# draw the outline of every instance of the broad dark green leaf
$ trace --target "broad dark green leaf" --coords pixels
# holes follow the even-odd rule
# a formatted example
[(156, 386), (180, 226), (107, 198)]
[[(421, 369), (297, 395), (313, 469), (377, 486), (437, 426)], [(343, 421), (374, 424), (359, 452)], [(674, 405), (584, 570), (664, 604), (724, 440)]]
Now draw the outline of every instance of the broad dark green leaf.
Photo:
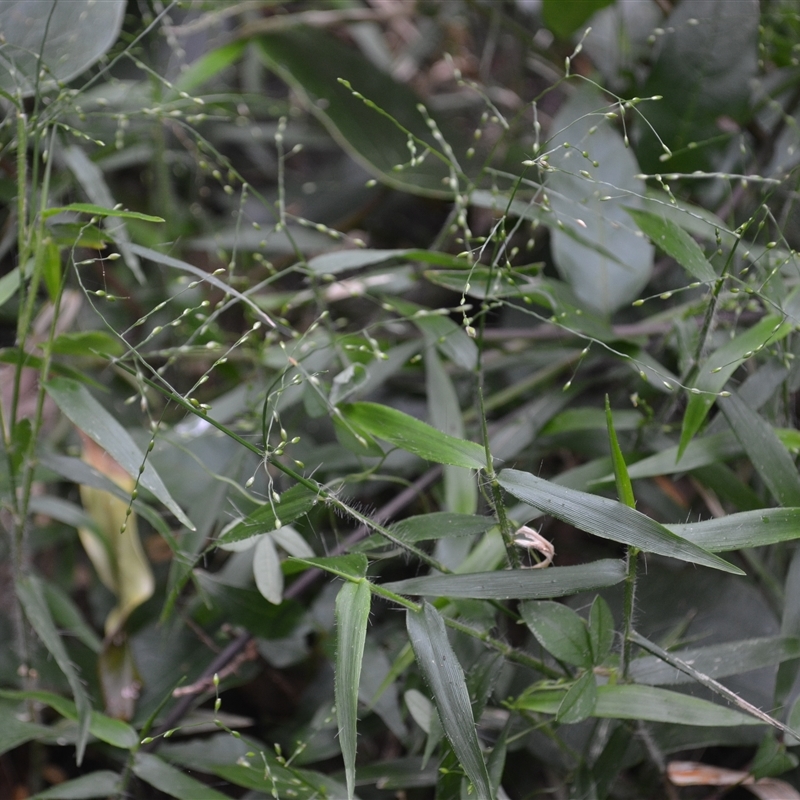
[(500, 473), (499, 482), (506, 491), (526, 503), (565, 522), (594, 535), (633, 546), (641, 550), (711, 567), (736, 574), (743, 574), (741, 570), (692, 543), (682, 538), (658, 523), (635, 510), (615, 501), (566, 488), (524, 472), (508, 469)]
[(613, 3), (614, 0), (570, 0), (566, 3), (562, 0), (543, 0), (541, 5), (543, 21), (548, 28), (560, 38), (565, 39), (577, 32), (580, 27), (586, 23), (595, 12)]
[(800, 538), (800, 508), (773, 508), (742, 512), (694, 523), (678, 524), (665, 526), (678, 535), (711, 552), (723, 552), (766, 545)]
[(779, 742), (773, 733), (768, 733), (762, 741), (749, 767), (749, 771), (757, 782), (763, 778), (780, 775), (798, 766), (798, 758), (796, 754), (787, 752), (785, 741)]
[(75, 713), (74, 718), (78, 720), (78, 736), (76, 744), (76, 759), (79, 766), (82, 761), (91, 726), (92, 709), (89, 697), (83, 685), (80, 674), (70, 659), (47, 605), (42, 581), (36, 576), (30, 575), (19, 579), (16, 583), (17, 595), (25, 615), (34, 631), (52, 656), (65, 676), (73, 693)]
[[(696, 726), (718, 726), (722, 727), (763, 724), (760, 720), (730, 708), (684, 694), (655, 687), (628, 684), (598, 686), (597, 691), (597, 700), (592, 716), (602, 718), (628, 719)], [(566, 693), (566, 689), (548, 689), (521, 696), (514, 702), (513, 707), (555, 715)]]
[(89, 798), (106, 798), (118, 794), (121, 790), (121, 783), (122, 779), (121, 774), (107, 770), (100, 770), (55, 785), (33, 796), (30, 800), (89, 800)]
[(194, 526), (178, 504), (174, 501), (159, 475), (120, 423), (91, 395), (86, 387), (75, 381), (65, 378), (52, 378), (44, 384), (47, 392), (65, 416), (90, 438), (107, 451), (128, 474), (138, 479), (140, 484), (154, 495), (189, 529), (194, 530)]
[(200, 589), (203, 600), (210, 603), (211, 609), (201, 607), (197, 612), (199, 617), (209, 616), (215, 619), (220, 618), (229, 624), (240, 625), (246, 628), (256, 636), (267, 639), (280, 639), (290, 635), (302, 616), (304, 607), (292, 600), (285, 600), (279, 605), (274, 605), (264, 598), (257, 590), (238, 587), (224, 583), (203, 570), (196, 570), (194, 574)]
[(229, 796), (221, 793), (192, 777), (155, 755), (139, 751), (136, 756), (133, 765), (133, 772), (139, 779), (171, 797), (181, 800), (229, 800)]
[(296, 520), (310, 511), (318, 501), (318, 495), (301, 484), (297, 484), (280, 495), (280, 502), (268, 502), (229, 529), (218, 539), (214, 541), (214, 546), (221, 546), (234, 542), (238, 542), (263, 533), (275, 530)]
[(335, 698), (339, 728), (339, 739), (345, 766), (348, 800), (354, 798), (358, 699), (360, 676), (371, 601), (371, 594), (368, 581), (363, 580), (356, 582), (346, 581), (337, 594), (335, 608), (337, 635)]
[(737, 393), (733, 392), (730, 397), (718, 399), (718, 405), (754, 467), (778, 504), (784, 506), (800, 506), (800, 480), (794, 460), (776, 434), (775, 430), (758, 413), (747, 406)]
[(475, 728), (475, 722), (462, 668), (450, 645), (443, 620), (437, 611), (429, 603), (424, 603), (421, 612), (407, 611), (407, 628), (419, 667), (433, 694), (445, 732), (461, 765), (473, 785), (477, 797), (488, 798), (492, 796), (489, 776)]
[(361, 402), (340, 406), (340, 410), (345, 419), (353, 420), (356, 425), (377, 437), (383, 439), (400, 448), (430, 461), (473, 469), (480, 469), (485, 466), (486, 458), (484, 448), (479, 444), (447, 435), (411, 416), (390, 407), (374, 403)]
[(562, 604), (549, 601), (535, 601), (522, 603), (520, 608), (523, 619), (540, 644), (557, 659), (564, 662), (589, 669), (593, 666), (593, 653), (586, 621), (570, 608)]
[(640, 205), (645, 188), (636, 159), (620, 133), (605, 116), (609, 104), (598, 90), (584, 83), (561, 107), (552, 122), (546, 189), (552, 212), (544, 220), (551, 230), (551, 245), (556, 266), (584, 306), (606, 315), (636, 298), (651, 274), (654, 248), (635, 228), (624, 208)]
[(638, 209), (626, 209), (632, 217), (641, 231), (647, 235), (656, 246), (673, 258), (686, 269), (688, 273), (698, 281), (707, 282), (715, 280), (717, 276), (714, 269), (695, 240), (682, 228), (667, 218), (651, 212)]
[(592, 670), (588, 670), (571, 686), (560, 703), (556, 715), (556, 721), (565, 724), (571, 724), (581, 722), (590, 716), (594, 710), (597, 699), (597, 686), (595, 676)]
[(537, 599), (567, 596), (583, 591), (615, 585), (624, 579), (625, 573), (624, 562), (615, 560), (600, 560), (588, 564), (564, 567), (551, 567), (544, 569), (505, 570), (452, 575), (432, 575), (385, 584), (385, 588), (403, 594), (442, 597), (460, 597), (478, 599)]
[[(257, 51), (266, 64), (302, 96), (306, 98), (310, 110), (354, 159), (375, 176), (389, 185), (400, 189), (439, 197), (449, 195), (442, 187), (449, 174), (447, 165), (430, 153), (421, 164), (411, 165), (407, 131), (438, 150), (423, 117), (416, 108), (420, 100), (406, 85), (395, 82), (387, 73), (375, 68), (355, 49), (344, 45), (325, 29), (301, 28), (263, 34), (256, 39)], [(382, 113), (355, 96), (339, 79), (346, 80), (369, 101), (380, 106)], [(426, 146), (417, 142), (417, 154), (421, 155)], [(397, 165), (407, 165), (398, 171)]]
[[(745, 673), (752, 670), (775, 665), (800, 656), (800, 639), (793, 637), (766, 637), (674, 651), (669, 654), (689, 664), (696, 670), (712, 678), (718, 678)], [(630, 677), (638, 683), (652, 685), (688, 683), (694, 682), (691, 677), (654, 656), (645, 656), (634, 660), (630, 664)]]
[(678, 456), (683, 454), (690, 441), (699, 430), (709, 411), (730, 377), (741, 364), (769, 343), (777, 343), (791, 331), (793, 326), (778, 315), (769, 315), (713, 352), (700, 368), (689, 398), (683, 421)]
[[(757, 75), (759, 14), (759, 6), (756, 0), (742, 0), (732, 3), (725, 0), (683, 0), (674, 9), (662, 26), (663, 33), (659, 35), (652, 70), (642, 90), (641, 97), (662, 96), (662, 100), (642, 104), (638, 108), (649, 124), (640, 124), (641, 135), (638, 144), (639, 161), (647, 172), (680, 171), (688, 172), (709, 167), (720, 145), (709, 147), (696, 146), (721, 135), (717, 120), (722, 115), (743, 123), (747, 118), (750, 96), (749, 81)], [(664, 151), (656, 136), (676, 155), (663, 163), (661, 159)]]

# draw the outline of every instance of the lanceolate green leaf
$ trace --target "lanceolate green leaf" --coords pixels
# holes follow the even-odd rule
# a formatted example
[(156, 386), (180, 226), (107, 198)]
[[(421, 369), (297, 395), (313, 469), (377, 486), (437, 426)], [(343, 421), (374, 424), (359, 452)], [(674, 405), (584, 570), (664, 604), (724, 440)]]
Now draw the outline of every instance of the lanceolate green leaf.
[(18, 580), (16, 584), (17, 595), (23, 610), (31, 626), (54, 659), (65, 676), (73, 693), (78, 723), (78, 735), (76, 745), (76, 763), (81, 764), (89, 734), (92, 710), (89, 698), (83, 686), (80, 676), (71, 661), (47, 606), (42, 584), (38, 577), (31, 575)]
[[(121, 720), (115, 719), (96, 711), (91, 711), (89, 730), (94, 737), (115, 747), (123, 749), (131, 749), (138, 745), (139, 738), (135, 730), (129, 725)], [(19, 700), (33, 700), (48, 706), (67, 719), (74, 721), (80, 721), (79, 712), (75, 703), (66, 698), (48, 691), (22, 691), (0, 690), (0, 697)]]
[(753, 326), (716, 350), (699, 369), (693, 389), (700, 393), (690, 393), (687, 408), (684, 414), (678, 457), (680, 458), (690, 441), (699, 430), (709, 411), (730, 377), (742, 363), (767, 344), (779, 341), (791, 331), (792, 325), (777, 315), (769, 315)]
[(612, 460), (614, 467), (615, 479), (618, 497), (620, 501), (630, 508), (635, 508), (635, 500), (632, 487), (625, 460), (620, 448), (615, 429), (608, 395), (606, 395), (605, 401), (606, 421)]
[(303, 564), (327, 571), (339, 577), (351, 580), (357, 580), (365, 576), (368, 564), (367, 557), (359, 553), (325, 557), (307, 558), (291, 557), (289, 562)]
[(385, 588), (403, 594), (440, 597), (461, 597), (477, 599), (539, 599), (566, 596), (583, 591), (615, 585), (624, 579), (625, 573), (624, 562), (615, 560), (601, 560), (587, 564), (574, 566), (472, 573), (455, 575), (432, 575), (385, 584)]
[(115, 461), (130, 475), (138, 478), (141, 486), (150, 491), (187, 527), (194, 531), (194, 526), (180, 507), (173, 499), (160, 477), (122, 425), (93, 397), (84, 385), (66, 378), (54, 378), (46, 382), (45, 388), (61, 411), (85, 434), (108, 452)]
[(673, 258), (695, 278), (699, 281), (708, 282), (716, 279), (716, 272), (695, 240), (685, 231), (671, 220), (654, 213), (637, 209), (626, 209), (632, 217), (641, 231), (647, 235), (659, 248)]
[(757, 547), (800, 538), (800, 507), (791, 508), (771, 508), (738, 513), (694, 523), (676, 524), (665, 526), (678, 535), (711, 552), (724, 552), (753, 547)]
[(115, 208), (107, 208), (100, 205), (89, 203), (73, 203), (65, 206), (48, 208), (43, 215), (46, 219), (64, 212), (78, 212), (88, 214), (99, 217), (108, 217), (130, 219), (156, 223), (162, 223), (166, 221), (163, 218), (138, 212)]
[(419, 667), (433, 694), (445, 732), (460, 763), (474, 787), (476, 797), (487, 798), (492, 796), (490, 780), (476, 732), (472, 709), (463, 671), (450, 645), (443, 620), (437, 611), (429, 603), (424, 603), (421, 612), (407, 611), (407, 628)]
[(354, 797), (358, 698), (359, 684), (371, 598), (369, 584), (365, 579), (357, 582), (346, 581), (337, 595), (336, 604), (337, 640), (335, 696), (339, 731), (339, 739), (344, 761), (349, 800)]
[(317, 496), (313, 491), (299, 484), (283, 492), (280, 498), (280, 502), (271, 501), (264, 504), (250, 515), (229, 529), (218, 539), (214, 542), (214, 546), (221, 546), (229, 543), (241, 541), (266, 532), (273, 531), (296, 520), (310, 511), (317, 502)]
[(597, 686), (595, 676), (592, 670), (588, 670), (572, 685), (562, 700), (556, 713), (556, 721), (565, 724), (571, 724), (580, 722), (592, 715), (597, 699)]
[(106, 770), (101, 770), (84, 775), (80, 777), (57, 784), (33, 796), (30, 800), (88, 800), (92, 798), (107, 798), (119, 794), (122, 789), (122, 776), (117, 772)]
[(229, 796), (221, 793), (192, 777), (155, 755), (141, 752), (136, 755), (133, 765), (133, 771), (136, 776), (146, 783), (164, 793), (178, 800), (228, 800)]
[[(464, 439), (464, 427), (458, 397), (453, 383), (435, 349), (429, 345), (425, 352), (426, 387), (428, 398), (428, 412), (430, 420), (439, 431), (458, 439)], [(445, 510), (458, 513), (470, 514), (476, 511), (478, 503), (478, 492), (476, 480), (471, 470), (445, 464), (443, 471)], [(465, 337), (472, 345), (472, 340)], [(465, 335), (459, 330), (459, 335)]]
[(524, 472), (508, 469), (500, 473), (499, 482), (506, 491), (526, 503), (565, 522), (594, 535), (633, 546), (645, 551), (700, 564), (736, 574), (743, 574), (741, 570), (692, 543), (682, 538), (650, 518), (633, 509), (615, 501), (566, 488)]
[[(629, 684), (598, 686), (597, 699), (592, 716), (602, 718), (627, 719), (688, 725), (722, 727), (763, 724), (760, 720), (732, 709), (684, 694), (655, 687)], [(517, 708), (555, 715), (566, 693), (566, 689), (552, 689), (545, 692), (532, 692), (517, 699), (513, 705)]]
[(784, 506), (800, 506), (800, 477), (792, 457), (778, 438), (774, 429), (755, 411), (748, 407), (744, 401), (734, 392), (727, 398), (720, 398), (718, 404), (751, 462), (761, 478), (778, 504)]
[(374, 436), (383, 439), (400, 448), (433, 462), (475, 469), (479, 469), (485, 466), (485, 452), (483, 447), (479, 444), (450, 436), (419, 420), (395, 409), (375, 403), (361, 402), (339, 406), (340, 410), (344, 417)]
[[(669, 654), (689, 664), (696, 670), (712, 678), (720, 678), (744, 673), (765, 667), (769, 667), (800, 656), (800, 639), (793, 637), (766, 637), (674, 651)], [(655, 656), (646, 656), (632, 661), (630, 667), (630, 677), (638, 683), (653, 685), (692, 683), (693, 678)]]

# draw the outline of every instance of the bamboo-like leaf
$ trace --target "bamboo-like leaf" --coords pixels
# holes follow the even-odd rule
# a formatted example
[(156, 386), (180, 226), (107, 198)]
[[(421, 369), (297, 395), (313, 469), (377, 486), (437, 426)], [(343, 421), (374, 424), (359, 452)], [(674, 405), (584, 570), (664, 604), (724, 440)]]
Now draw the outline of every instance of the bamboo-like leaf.
[(699, 281), (706, 282), (715, 280), (717, 276), (713, 266), (706, 258), (701, 248), (691, 236), (673, 221), (657, 214), (647, 211), (631, 208), (626, 209), (642, 232), (650, 238), (652, 242), (686, 269), (688, 273)]
[(280, 502), (271, 501), (264, 504), (250, 515), (225, 531), (222, 536), (214, 542), (214, 546), (223, 546), (230, 543), (241, 541), (260, 534), (276, 530), (294, 521), (309, 512), (317, 501), (317, 496), (314, 492), (299, 484), (284, 492), (280, 497)]
[(766, 545), (800, 538), (800, 508), (773, 508), (742, 512), (694, 523), (668, 525), (669, 530), (711, 552), (723, 552)]
[(253, 562), (253, 574), (257, 588), (264, 598), (278, 606), (282, 600), (284, 583), (280, 560), (273, 540), (268, 534), (261, 537), (255, 547)]
[(561, 723), (568, 724), (578, 723), (592, 715), (597, 699), (597, 686), (594, 673), (589, 669), (570, 687), (560, 704), (556, 714), (556, 721)]
[(485, 452), (483, 447), (479, 444), (450, 436), (411, 416), (392, 408), (376, 403), (359, 402), (338, 407), (346, 420), (352, 419), (358, 427), (379, 438), (383, 439), (400, 448), (430, 461), (473, 469), (480, 469), (485, 466)]
[[(426, 391), (428, 399), (428, 412), (431, 423), (440, 431), (457, 439), (464, 439), (464, 429), (461, 410), (455, 388), (434, 347), (428, 347), (425, 352)], [(471, 470), (445, 464), (443, 471), (445, 501), (445, 510), (457, 513), (471, 514), (476, 511), (478, 500), (477, 484)]]
[(433, 575), (384, 584), (385, 588), (401, 594), (442, 597), (460, 597), (478, 599), (540, 599), (566, 596), (583, 591), (615, 585), (625, 578), (624, 562), (616, 560), (600, 560), (588, 564), (564, 567), (552, 567), (542, 570), (524, 569), (449, 575)]
[(709, 411), (730, 377), (740, 365), (767, 344), (780, 341), (791, 331), (793, 326), (779, 315), (769, 315), (713, 352), (705, 363), (701, 365), (693, 388), (701, 393), (691, 393), (684, 416), (678, 453), (678, 459), (682, 456), (690, 441), (699, 430)]
[(335, 607), (337, 626), (337, 645), (335, 695), (341, 751), (344, 759), (348, 796), (348, 800), (354, 797), (358, 697), (362, 660), (371, 600), (371, 594), (368, 581), (362, 580), (357, 582), (346, 581), (337, 595)]
[[(670, 655), (692, 665), (694, 669), (714, 679), (745, 673), (753, 670), (776, 665), (787, 660), (800, 657), (800, 638), (776, 636), (739, 641), (674, 651), (670, 651)], [(691, 683), (693, 678), (655, 656), (645, 656), (632, 661), (630, 665), (630, 677), (638, 683), (652, 685)]]
[(719, 398), (718, 404), (751, 462), (778, 504), (784, 506), (800, 506), (800, 477), (792, 457), (778, 438), (773, 428), (755, 411), (748, 407), (735, 391), (729, 398)]
[(349, 580), (357, 580), (365, 576), (368, 564), (367, 557), (359, 553), (345, 555), (322, 557), (307, 558), (291, 557), (289, 561), (325, 570), (336, 576)]
[(120, 793), (121, 789), (122, 777), (119, 773), (108, 770), (100, 770), (55, 785), (33, 796), (30, 800), (88, 800), (92, 798), (107, 798)]
[(81, 764), (90, 730), (92, 710), (90, 701), (77, 670), (70, 659), (56, 627), (47, 605), (42, 584), (39, 578), (33, 575), (29, 575), (18, 580), (16, 584), (17, 595), (23, 610), (31, 626), (54, 659), (67, 679), (75, 701), (75, 717), (78, 721), (78, 735), (76, 743), (76, 759), (79, 766)]
[[(735, 710), (684, 694), (655, 687), (632, 684), (598, 686), (597, 691), (597, 700), (592, 716), (600, 718), (628, 719), (708, 727), (724, 727), (763, 724), (760, 720)], [(516, 708), (556, 715), (567, 690), (550, 688), (546, 690), (533, 691), (517, 699), (512, 705)]]
[(141, 780), (171, 797), (181, 800), (229, 800), (229, 796), (221, 793), (216, 790), (192, 777), (155, 755), (142, 752), (138, 752), (133, 764), (133, 772)]
[(45, 388), (58, 407), (79, 429), (109, 453), (114, 460), (131, 476), (138, 479), (140, 484), (154, 495), (189, 529), (194, 530), (194, 526), (178, 504), (174, 501), (160, 477), (122, 425), (91, 395), (86, 387), (75, 381), (65, 378), (54, 378), (46, 382)]
[(520, 610), (523, 619), (540, 644), (558, 660), (588, 669), (593, 666), (593, 652), (586, 622), (572, 609), (562, 604), (550, 601), (524, 602)]
[[(114, 747), (129, 750), (139, 745), (139, 738), (135, 730), (128, 724), (120, 720), (112, 718), (98, 711), (92, 711), (90, 716), (89, 731), (94, 737)], [(16, 700), (33, 700), (48, 706), (67, 719), (79, 722), (80, 718), (78, 707), (75, 702), (54, 693), (46, 691), (30, 691), (0, 690), (0, 697)]]
[(434, 512), (406, 518), (392, 525), (390, 529), (393, 535), (405, 542), (411, 543), (442, 538), (450, 536), (468, 536), (483, 533), (496, 524), (494, 518), (475, 515), (446, 512)]
[(93, 215), (91, 216), (130, 219), (156, 223), (162, 223), (166, 221), (163, 218), (138, 212), (114, 208), (108, 208), (97, 204), (89, 203), (73, 203), (68, 205), (59, 207), (50, 207), (43, 212), (44, 219), (66, 212), (78, 212)]
[(744, 574), (741, 570), (674, 533), (658, 523), (635, 510), (615, 501), (566, 488), (521, 471), (506, 469), (499, 474), (499, 482), (504, 489), (522, 501), (580, 529), (597, 536), (637, 547), (641, 550), (700, 564), (736, 574)]
[(490, 780), (475, 728), (475, 722), (463, 671), (448, 640), (444, 623), (438, 612), (429, 603), (424, 603), (421, 612), (409, 610), (407, 614), (407, 628), (419, 667), (433, 694), (445, 732), (462, 767), (475, 788), (476, 797), (489, 799), (492, 795)]

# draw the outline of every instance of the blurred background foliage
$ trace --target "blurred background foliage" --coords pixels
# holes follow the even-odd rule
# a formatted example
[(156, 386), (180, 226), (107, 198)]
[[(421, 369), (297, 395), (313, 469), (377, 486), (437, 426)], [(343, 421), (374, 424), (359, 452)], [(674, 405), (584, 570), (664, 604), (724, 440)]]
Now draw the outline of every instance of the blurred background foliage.
[(798, 211), (800, 17), (794, 0), (367, 0), (360, 2), (7, 0), (0, 8), (0, 384), (3, 434), (0, 497), (4, 613), (0, 618), (0, 796), (16, 797), (465, 798), (798, 797), (796, 669), (800, 661), (800, 479), (797, 475)]

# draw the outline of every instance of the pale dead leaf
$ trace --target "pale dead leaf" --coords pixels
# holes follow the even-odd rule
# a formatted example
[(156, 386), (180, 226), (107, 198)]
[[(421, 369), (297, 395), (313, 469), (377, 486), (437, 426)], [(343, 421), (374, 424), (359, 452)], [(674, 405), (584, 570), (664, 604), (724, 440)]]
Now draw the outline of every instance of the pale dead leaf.
[(677, 786), (705, 785), (710, 786), (742, 786), (762, 800), (800, 800), (800, 792), (786, 782), (773, 778), (762, 778), (757, 781), (747, 772), (727, 769), (690, 761), (674, 761), (667, 764), (667, 774), (670, 781)]

